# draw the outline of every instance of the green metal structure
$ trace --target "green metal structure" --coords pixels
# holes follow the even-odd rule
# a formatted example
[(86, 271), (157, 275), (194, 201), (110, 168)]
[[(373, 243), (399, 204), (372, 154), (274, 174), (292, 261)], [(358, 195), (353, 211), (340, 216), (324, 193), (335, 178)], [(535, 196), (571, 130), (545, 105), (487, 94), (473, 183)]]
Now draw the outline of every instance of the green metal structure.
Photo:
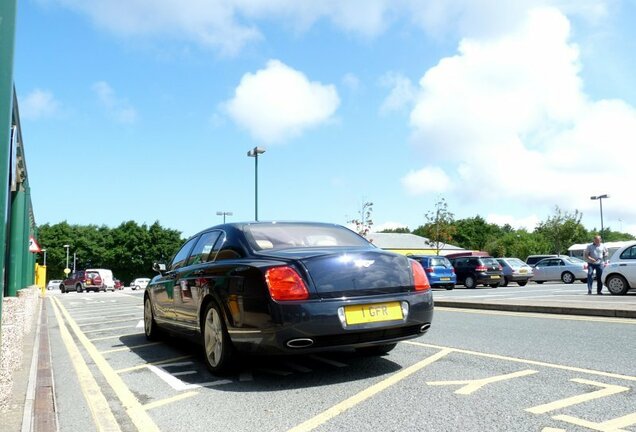
[(31, 199), (31, 195), (26, 166), (26, 162), (16, 94), (13, 79), (13, 70), (17, 0), (0, 0), (0, 267), (2, 271), (0, 279), (0, 324), (2, 316), (2, 301), (5, 296), (11, 297), (16, 296), (18, 290), (34, 285), (36, 255), (29, 251), (30, 237), (36, 238), (36, 228)]

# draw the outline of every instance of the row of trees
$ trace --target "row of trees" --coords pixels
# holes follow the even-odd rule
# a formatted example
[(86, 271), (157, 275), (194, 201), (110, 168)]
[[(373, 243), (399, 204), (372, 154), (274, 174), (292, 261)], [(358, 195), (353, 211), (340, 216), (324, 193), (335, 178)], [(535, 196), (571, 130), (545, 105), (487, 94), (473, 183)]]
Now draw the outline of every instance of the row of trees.
[[(179, 231), (164, 228), (157, 222), (149, 226), (139, 225), (133, 221), (127, 221), (115, 228), (92, 225), (70, 225), (66, 222), (40, 225), (38, 238), (40, 246), (47, 249), (47, 279), (62, 279), (67, 262), (67, 251), (64, 245), (69, 245), (69, 267), (72, 271), (75, 255), (75, 266), (78, 270), (88, 268), (107, 268), (112, 270), (115, 277), (127, 283), (135, 278), (152, 276), (152, 262), (167, 262), (184, 242)], [(42, 263), (42, 252), (38, 262)]]
[[(428, 238), (435, 249), (441, 249), (447, 244), (452, 244), (466, 249), (486, 251), (495, 257), (512, 256), (523, 258), (533, 254), (565, 254), (572, 244), (591, 242), (593, 236), (600, 232), (595, 228), (589, 231), (581, 224), (582, 213), (577, 210), (573, 212), (564, 211), (557, 206), (552, 214), (538, 225), (532, 233), (524, 229), (515, 229), (509, 225), (501, 226), (488, 222), (480, 216), (456, 220), (453, 213), (449, 211), (446, 201), (442, 199), (435, 204), (435, 210), (427, 212), (425, 216), (426, 223), (414, 229), (411, 233)], [(609, 228), (603, 228), (603, 238), (605, 242), (611, 241), (632, 240), (636, 238), (630, 234), (613, 231)], [(411, 232), (407, 227), (391, 230), (386, 230), (382, 232), (398, 232), (407, 233)]]

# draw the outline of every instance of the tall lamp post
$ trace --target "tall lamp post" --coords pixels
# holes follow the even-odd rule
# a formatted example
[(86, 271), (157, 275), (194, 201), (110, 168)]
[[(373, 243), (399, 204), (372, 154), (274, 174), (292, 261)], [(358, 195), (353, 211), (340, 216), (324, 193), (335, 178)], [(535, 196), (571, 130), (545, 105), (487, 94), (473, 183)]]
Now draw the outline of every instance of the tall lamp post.
[(69, 267), (69, 249), (70, 245), (66, 244), (63, 246), (66, 250), (66, 264), (65, 269), (68, 269)]
[(260, 147), (255, 147), (246, 153), (248, 157), (254, 157), (255, 161), (255, 221), (258, 221), (258, 155), (265, 153), (265, 149)]
[(604, 195), (592, 196), (589, 198), (592, 200), (599, 200), (600, 208), (601, 226), (601, 230), (600, 234), (602, 238), (604, 234), (603, 217), (603, 211), (602, 200), (611, 197), (607, 194), (602, 194)]
[(217, 210), (216, 215), (223, 216), (223, 221), (224, 225), (226, 221), (226, 216), (232, 216), (233, 214), (233, 212), (227, 211), (218, 211)]
[(43, 266), (46, 267), (46, 260), (47, 254), (47, 250), (48, 249), (45, 248), (41, 249), (41, 252), (43, 252)]

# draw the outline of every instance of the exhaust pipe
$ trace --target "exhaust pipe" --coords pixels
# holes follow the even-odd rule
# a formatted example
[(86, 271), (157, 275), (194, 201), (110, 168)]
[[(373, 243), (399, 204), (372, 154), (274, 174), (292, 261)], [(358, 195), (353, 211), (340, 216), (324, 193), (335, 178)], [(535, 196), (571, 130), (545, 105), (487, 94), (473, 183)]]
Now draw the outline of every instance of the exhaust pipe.
[(423, 334), (427, 332), (430, 329), (431, 325), (430, 323), (426, 323), (420, 327), (420, 333)]
[(312, 339), (306, 338), (297, 338), (299, 339), (294, 339), (290, 340), (286, 343), (287, 347), (292, 348), (306, 348), (311, 346), (315, 343)]

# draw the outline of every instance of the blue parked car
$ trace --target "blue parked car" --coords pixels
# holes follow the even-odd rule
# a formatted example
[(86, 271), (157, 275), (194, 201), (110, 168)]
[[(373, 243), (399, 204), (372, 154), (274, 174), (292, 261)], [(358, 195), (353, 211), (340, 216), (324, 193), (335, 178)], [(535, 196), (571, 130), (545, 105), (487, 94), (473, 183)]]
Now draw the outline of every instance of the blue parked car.
[(416, 260), (423, 266), (423, 267), (429, 280), (431, 287), (442, 287), (448, 290), (452, 290), (457, 282), (457, 280), (454, 268), (450, 261), (445, 256), (429, 255), (415, 255), (409, 257)]

